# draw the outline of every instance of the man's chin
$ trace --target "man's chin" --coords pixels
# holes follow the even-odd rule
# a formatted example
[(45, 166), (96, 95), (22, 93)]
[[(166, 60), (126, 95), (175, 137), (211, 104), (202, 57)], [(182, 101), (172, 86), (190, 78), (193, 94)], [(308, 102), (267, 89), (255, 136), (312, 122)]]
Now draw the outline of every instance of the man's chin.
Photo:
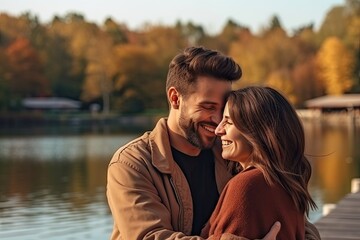
[(202, 136), (199, 134), (192, 134), (194, 135), (189, 134), (188, 137), (188, 141), (194, 146), (200, 149), (208, 149), (212, 148), (214, 144), (216, 139), (216, 135), (212, 136), (214, 137), (206, 136)]
[(212, 139), (206, 138), (206, 140), (204, 141), (202, 141), (202, 148), (205, 149), (209, 149), (213, 147), (215, 143), (215, 139), (217, 138), (213, 137)]
[(213, 143), (206, 141), (207, 142), (201, 141), (197, 140), (199, 141), (188, 141), (195, 147), (201, 149), (208, 149), (212, 148), (213, 144)]

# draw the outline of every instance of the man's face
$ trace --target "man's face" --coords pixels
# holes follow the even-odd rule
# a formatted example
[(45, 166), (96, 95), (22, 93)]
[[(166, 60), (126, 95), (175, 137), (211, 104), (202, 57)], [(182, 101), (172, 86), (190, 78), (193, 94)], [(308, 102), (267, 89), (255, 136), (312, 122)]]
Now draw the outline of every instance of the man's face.
[(227, 94), (231, 89), (231, 83), (227, 81), (222, 81), (213, 77), (203, 76), (199, 76), (195, 88), (197, 89), (187, 97), (182, 97), (179, 108), (180, 112), (178, 118), (178, 125), (184, 137), (194, 146), (201, 149), (210, 148), (213, 146), (216, 137), (215, 132), (216, 127), (220, 123), (222, 116), (222, 112), (224, 107)]

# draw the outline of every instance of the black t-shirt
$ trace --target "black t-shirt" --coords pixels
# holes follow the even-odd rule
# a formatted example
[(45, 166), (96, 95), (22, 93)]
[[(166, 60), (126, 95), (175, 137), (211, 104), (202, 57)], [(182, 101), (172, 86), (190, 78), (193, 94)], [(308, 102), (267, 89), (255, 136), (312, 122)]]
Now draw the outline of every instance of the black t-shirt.
[(191, 192), (194, 210), (192, 232), (193, 235), (199, 235), (203, 227), (210, 217), (214, 209), (219, 198), (219, 194), (215, 178), (215, 169), (214, 156), (212, 150), (202, 150), (198, 156), (189, 156), (173, 148), (172, 149), (173, 157), (183, 172), (188, 182)]

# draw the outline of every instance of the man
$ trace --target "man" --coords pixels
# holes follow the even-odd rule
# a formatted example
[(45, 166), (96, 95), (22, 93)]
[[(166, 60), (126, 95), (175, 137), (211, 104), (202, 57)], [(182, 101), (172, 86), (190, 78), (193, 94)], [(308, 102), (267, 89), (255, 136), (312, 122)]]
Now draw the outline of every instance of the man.
[[(160, 119), (154, 129), (117, 150), (110, 163), (108, 169), (107, 198), (114, 220), (114, 227), (111, 239), (201, 239), (198, 235), (210, 216), (218, 200), (219, 194), (232, 176), (225, 161), (221, 158), (221, 147), (216, 142), (215, 128), (221, 120), (227, 94), (231, 89), (232, 82), (241, 78), (241, 67), (230, 58), (218, 52), (199, 47), (190, 47), (175, 57), (170, 64), (166, 85), (167, 96), (170, 107), (168, 118)], [(266, 237), (270, 239), (275, 239), (279, 226), (275, 225)], [(222, 239), (241, 239), (240, 237), (224, 235)]]

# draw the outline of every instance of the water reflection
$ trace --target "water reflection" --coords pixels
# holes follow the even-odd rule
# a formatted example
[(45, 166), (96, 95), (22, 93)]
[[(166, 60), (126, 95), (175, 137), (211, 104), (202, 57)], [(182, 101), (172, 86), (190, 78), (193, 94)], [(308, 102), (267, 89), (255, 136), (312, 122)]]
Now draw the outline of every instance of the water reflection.
[[(82, 133), (78, 134), (24, 136), (7, 134), (7, 137), (0, 137), (0, 239), (18, 240), (19, 239), (108, 239), (112, 229), (112, 219), (107, 205), (105, 193), (107, 165), (113, 153), (119, 146), (132, 139), (139, 134), (124, 134), (110, 135), (110, 133), (92, 134)], [(360, 155), (358, 146), (360, 146), (360, 127), (350, 126), (346, 124), (333, 125), (315, 121), (303, 121), (306, 132), (306, 150), (313, 166), (313, 173), (310, 183), (310, 190), (319, 207), (318, 211), (311, 212), (310, 220), (315, 221), (320, 217), (322, 205), (326, 203), (336, 203), (346, 194), (350, 192), (350, 185), (351, 179), (360, 176)]]
[(318, 211), (312, 212), (312, 220), (315, 221), (321, 216), (322, 206), (327, 203), (336, 203), (347, 194), (351, 191), (351, 179), (360, 177), (360, 151), (358, 147), (360, 144), (360, 127), (352, 124), (333, 124), (324, 122), (314, 121), (308, 122), (304, 120), (304, 124), (306, 135), (306, 151), (313, 167), (312, 177), (310, 183), (310, 187), (312, 195), (316, 200), (319, 207)]
[(106, 203), (105, 190), (107, 164), (113, 152), (121, 145), (135, 137), (134, 135), (111, 136), (85, 135), (81, 136), (49, 136), (1, 138), (0, 140), (0, 239), (108, 239), (112, 228), (112, 220)]
[[(106, 207), (103, 203), (103, 199), (94, 199), (87, 196), (68, 193), (63, 196), (53, 195), (49, 192), (44, 191), (33, 194), (26, 199), (19, 196), (10, 198), (6, 200), (1, 212), (1, 225), (0, 238), (3, 239), (105, 239), (111, 229), (112, 222), (108, 215), (108, 211)], [(73, 202), (82, 201), (82, 207), (78, 206), (74, 206)], [(99, 196), (103, 194), (102, 190)]]

